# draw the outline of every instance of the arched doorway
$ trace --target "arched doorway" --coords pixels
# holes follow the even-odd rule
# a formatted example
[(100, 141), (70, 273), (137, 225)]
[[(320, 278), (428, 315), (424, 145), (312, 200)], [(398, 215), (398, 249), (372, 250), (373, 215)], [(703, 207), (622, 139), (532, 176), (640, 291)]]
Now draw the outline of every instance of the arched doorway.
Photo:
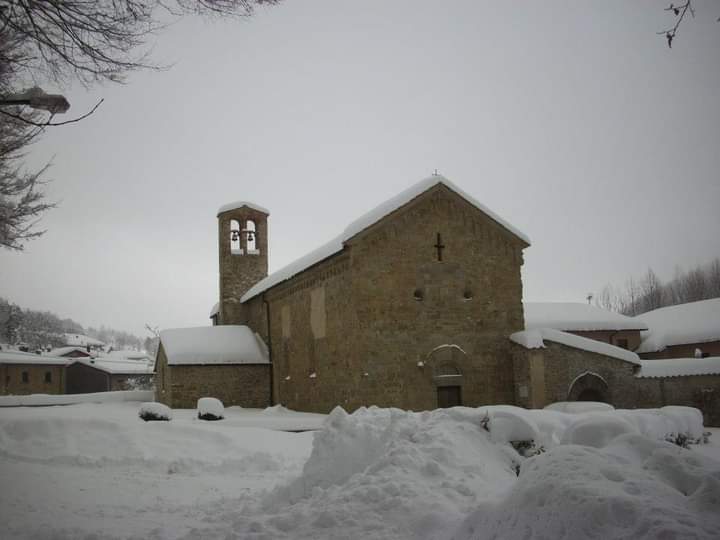
[(596, 373), (586, 372), (576, 378), (571, 384), (568, 393), (567, 401), (589, 401), (610, 403), (610, 396), (608, 384), (603, 377)]
[(448, 408), (462, 405), (463, 376), (460, 366), (465, 363), (466, 355), (462, 348), (456, 345), (447, 344), (439, 346), (431, 351), (428, 356), (427, 363), (432, 369), (433, 381), (436, 388), (437, 408)]

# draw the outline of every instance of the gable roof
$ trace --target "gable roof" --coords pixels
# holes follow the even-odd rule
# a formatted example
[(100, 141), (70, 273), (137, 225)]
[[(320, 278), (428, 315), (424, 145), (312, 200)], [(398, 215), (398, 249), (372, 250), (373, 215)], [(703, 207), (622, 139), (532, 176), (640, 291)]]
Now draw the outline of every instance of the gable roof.
[(160, 331), (160, 341), (168, 360), (168, 365), (181, 365), (198, 364), (202, 365), (237, 364), (269, 364), (267, 348), (261, 338), (245, 325), (223, 325), (215, 326), (172, 329)]
[(53, 348), (50, 352), (46, 353), (47, 356), (58, 357), (65, 356), (73, 352), (77, 352), (82, 354), (82, 356), (88, 357), (92, 354), (87, 352), (86, 348), (79, 347), (75, 346), (69, 346), (65, 347)]
[(643, 322), (642, 318), (629, 317), (597, 307), (583, 303), (524, 302), (525, 329), (544, 328), (552, 328), (564, 331), (632, 330), (647, 330), (648, 326)]
[(529, 237), (506, 221), (444, 177), (439, 175), (433, 175), (415, 184), (371, 210), (349, 224), (341, 234), (292, 263), (271, 274), (250, 288), (241, 298), (241, 302), (245, 302), (278, 284), (291, 278), (297, 274), (339, 252), (343, 249), (346, 242), (392, 213), (403, 207), (424, 193), (438, 185), (442, 185), (462, 198), (526, 244), (530, 245)]
[(642, 353), (663, 351), (666, 347), (675, 345), (701, 343), (720, 340), (720, 298), (705, 300), (660, 308), (637, 316), (649, 324), (649, 331), (641, 333), (642, 341), (636, 352)]
[(588, 338), (583, 337), (553, 329), (547, 328), (539, 328), (515, 333), (510, 336), (510, 340), (528, 349), (543, 348), (545, 347), (544, 341), (550, 341), (578, 349), (611, 357), (637, 365), (641, 365), (641, 361), (636, 353), (622, 348)]
[(78, 358), (73, 363), (77, 363), (89, 366), (110, 374), (136, 375), (147, 374), (153, 374), (154, 370), (154, 366), (146, 362), (134, 360)]
[(33, 365), (48, 365), (65, 366), (75, 361), (75, 358), (58, 357), (41, 355), (16, 351), (0, 351), (0, 364)]

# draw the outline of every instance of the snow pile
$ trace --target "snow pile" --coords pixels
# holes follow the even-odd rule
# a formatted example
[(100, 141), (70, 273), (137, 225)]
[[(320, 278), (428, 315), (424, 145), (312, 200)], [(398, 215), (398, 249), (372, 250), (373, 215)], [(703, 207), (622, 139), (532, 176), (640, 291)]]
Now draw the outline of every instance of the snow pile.
[(142, 404), (137, 415), (143, 420), (148, 421), (158, 420), (165, 421), (170, 421), (172, 418), (172, 410), (167, 406), (163, 404), (155, 402), (147, 402)]
[(524, 241), (529, 245), (530, 241), (528, 237), (450, 181), (441, 175), (434, 175), (417, 183), (368, 212), (348, 225), (343, 233), (297, 260), (268, 276), (253, 286), (241, 297), (241, 301), (245, 302), (272, 287), (288, 279), (310, 267), (343, 250), (344, 243), (383, 218), (407, 204), (436, 185), (441, 184), (457, 194), (489, 217), (501, 226)]
[(216, 326), (185, 328), (164, 330), (160, 332), (160, 340), (168, 359), (168, 365), (199, 364), (203, 365), (226, 364), (265, 364), (269, 363), (267, 348), (259, 336), (248, 327), (243, 325), (224, 325)]
[(636, 377), (645, 378), (653, 378), (706, 375), (720, 374), (720, 357), (695, 358), (680, 358), (648, 360), (641, 360), (642, 369), (636, 374)]
[(17, 396), (0, 396), (0, 407), (37, 406), (64, 405), (69, 405), (83, 403), (110, 403), (131, 401), (136, 401), (140, 402), (150, 400), (154, 398), (154, 391), (140, 390), (131, 390), (127, 391), (114, 391), (93, 393), (77, 394), (52, 395), (46, 394), (36, 394)]
[(643, 341), (636, 352), (641, 353), (662, 351), (667, 347), (675, 345), (701, 343), (720, 340), (720, 298), (705, 300), (656, 309), (638, 316), (649, 325), (649, 331), (641, 333)]
[(720, 525), (720, 462), (667, 443), (653, 441), (635, 434), (624, 434), (614, 439), (602, 449), (576, 445), (559, 446), (523, 462), (518, 480), (509, 494), (496, 500), (481, 504), (452, 538), (456, 540), (477, 540), (493, 538), (530, 540), (535, 539), (599, 539), (716, 538)]
[(599, 402), (583, 401), (585, 402), (556, 402), (549, 405), (545, 406), (544, 410), (550, 410), (574, 414), (593, 412), (604, 412), (614, 410), (613, 406), (607, 403)]
[(644, 321), (644, 315), (634, 318), (626, 316), (587, 304), (579, 303), (540, 303), (524, 302), (525, 329), (550, 328), (566, 331), (636, 330), (647, 330), (648, 326)]
[(198, 418), (204, 420), (219, 420), (224, 418), (224, 407), (222, 402), (218, 399), (210, 397), (203, 397), (198, 400), (197, 405)]
[(638, 365), (641, 365), (638, 355), (631, 351), (615, 346), (565, 332), (549, 328), (540, 328), (510, 334), (511, 341), (529, 349), (541, 348), (545, 347), (544, 341), (550, 341), (571, 347), (615, 358)]

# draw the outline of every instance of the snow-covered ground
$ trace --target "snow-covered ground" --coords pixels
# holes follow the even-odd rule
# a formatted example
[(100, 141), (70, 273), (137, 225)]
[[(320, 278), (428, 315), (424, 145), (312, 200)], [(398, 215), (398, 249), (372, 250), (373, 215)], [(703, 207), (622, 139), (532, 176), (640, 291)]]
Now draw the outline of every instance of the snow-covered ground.
[[(391, 409), (361, 409), (350, 415), (338, 408), (329, 416), (297, 413), (278, 407), (263, 411), (226, 408), (224, 421), (200, 421), (193, 410), (174, 410), (171, 422), (143, 422), (137, 415), (140, 403), (119, 402), (0, 409), (0, 514), (1, 538), (63, 539), (104, 538), (179, 539), (402, 539), (717, 538), (720, 522), (720, 430), (714, 429), (709, 443), (682, 448), (661, 439), (684, 433), (698, 435), (697, 415), (686, 408), (640, 411), (611, 411), (601, 408), (528, 411), (512, 407), (462, 408), (414, 413)], [(323, 427), (315, 432), (293, 433), (277, 429), (308, 429)], [(533, 446), (507, 443), (532, 438)]]

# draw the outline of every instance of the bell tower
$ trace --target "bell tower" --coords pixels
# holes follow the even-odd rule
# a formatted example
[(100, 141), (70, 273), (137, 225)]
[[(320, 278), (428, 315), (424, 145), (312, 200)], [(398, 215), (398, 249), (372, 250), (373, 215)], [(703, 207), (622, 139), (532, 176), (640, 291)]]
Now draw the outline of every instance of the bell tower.
[(218, 315), (218, 324), (246, 324), (245, 316), (240, 299), (244, 293), (268, 274), (268, 231), (267, 222), (269, 211), (250, 202), (239, 201), (222, 206), (218, 211), (219, 265), (219, 293), (220, 299)]

